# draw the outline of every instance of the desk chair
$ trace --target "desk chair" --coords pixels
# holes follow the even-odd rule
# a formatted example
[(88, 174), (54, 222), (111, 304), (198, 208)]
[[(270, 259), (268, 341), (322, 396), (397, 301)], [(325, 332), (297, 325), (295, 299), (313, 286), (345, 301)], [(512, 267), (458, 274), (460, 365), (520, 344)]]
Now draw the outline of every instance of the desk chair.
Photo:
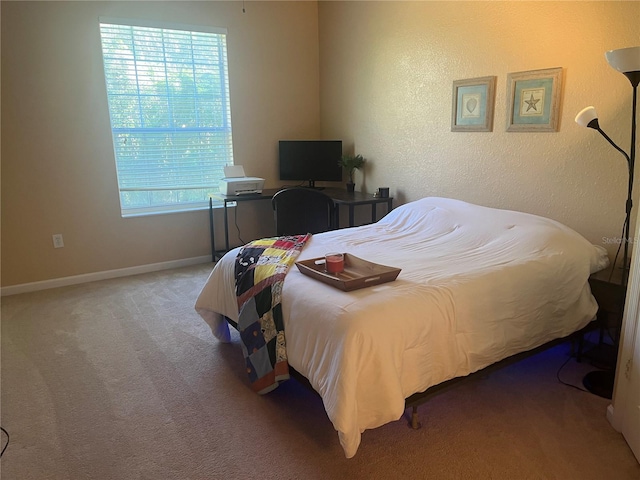
[(272, 205), (274, 213), (277, 236), (324, 232), (335, 228), (335, 208), (333, 200), (327, 195), (318, 190), (307, 188), (289, 188), (278, 191), (272, 198)]

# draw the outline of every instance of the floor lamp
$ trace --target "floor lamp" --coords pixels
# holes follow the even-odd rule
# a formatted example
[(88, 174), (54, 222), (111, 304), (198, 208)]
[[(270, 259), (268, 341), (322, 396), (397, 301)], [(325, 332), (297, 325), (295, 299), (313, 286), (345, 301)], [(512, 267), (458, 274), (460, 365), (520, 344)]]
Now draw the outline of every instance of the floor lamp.
[[(588, 107), (579, 112), (575, 119), (579, 125), (597, 130), (610, 144), (624, 156), (628, 164), (628, 193), (626, 203), (626, 215), (624, 227), (624, 245), (622, 265), (622, 286), (626, 289), (629, 273), (629, 244), (630, 238), (629, 234), (632, 205), (632, 197), (634, 174), (636, 142), (637, 91), (640, 80), (640, 46), (607, 51), (605, 55), (606, 59), (610, 66), (624, 74), (630, 81), (633, 88), (631, 134), (631, 145), (629, 155), (622, 149), (600, 128), (596, 111), (593, 106)], [(606, 398), (612, 398), (615, 373), (615, 365), (609, 370), (589, 372), (583, 379), (583, 383), (590, 392)], [(619, 328), (616, 341), (619, 342), (620, 330)]]

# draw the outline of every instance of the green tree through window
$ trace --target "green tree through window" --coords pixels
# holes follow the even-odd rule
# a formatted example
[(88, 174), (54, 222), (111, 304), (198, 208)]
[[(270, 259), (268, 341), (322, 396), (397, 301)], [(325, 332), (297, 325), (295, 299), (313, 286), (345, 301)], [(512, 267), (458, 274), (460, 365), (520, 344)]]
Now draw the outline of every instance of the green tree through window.
[(232, 133), (230, 113), (226, 42), (226, 31), (218, 29), (211, 31), (195, 31), (130, 24), (126, 21), (101, 20), (100, 27), (106, 84), (122, 211), (122, 215), (188, 209), (206, 205), (210, 195), (218, 193), (218, 182), (224, 175), (222, 167), (233, 164)]

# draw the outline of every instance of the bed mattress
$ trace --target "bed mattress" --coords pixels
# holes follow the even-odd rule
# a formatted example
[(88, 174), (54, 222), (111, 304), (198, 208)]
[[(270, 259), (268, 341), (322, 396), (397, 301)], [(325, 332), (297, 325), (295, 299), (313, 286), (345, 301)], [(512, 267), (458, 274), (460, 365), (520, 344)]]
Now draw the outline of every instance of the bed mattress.
[[(373, 262), (403, 269), (396, 281), (346, 293), (291, 269), (283, 282), (282, 301), (289, 364), (307, 378), (320, 395), (329, 418), (335, 428), (347, 458), (356, 455), (363, 431), (398, 419), (404, 414), (406, 397), (452, 378), (465, 376), (505, 358), (575, 332), (594, 318), (598, 307), (589, 289), (588, 276), (609, 265), (605, 249), (591, 244), (577, 232), (551, 219), (520, 212), (490, 208), (450, 199), (430, 197), (400, 206), (374, 224), (313, 235), (297, 260), (319, 257), (330, 251), (343, 251)], [(230, 251), (217, 263), (196, 302), (196, 309), (221, 341), (231, 340), (225, 316), (235, 321), (238, 315), (234, 286), (234, 264), (238, 249)]]

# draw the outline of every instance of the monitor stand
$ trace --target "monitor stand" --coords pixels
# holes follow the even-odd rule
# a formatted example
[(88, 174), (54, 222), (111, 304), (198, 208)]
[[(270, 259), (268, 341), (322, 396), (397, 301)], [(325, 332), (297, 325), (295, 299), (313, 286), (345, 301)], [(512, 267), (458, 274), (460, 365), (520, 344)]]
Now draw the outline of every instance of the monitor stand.
[(315, 185), (315, 181), (313, 180), (308, 180), (308, 184), (307, 185), (303, 185), (304, 188), (308, 188), (318, 190), (322, 190), (326, 187), (316, 187)]

